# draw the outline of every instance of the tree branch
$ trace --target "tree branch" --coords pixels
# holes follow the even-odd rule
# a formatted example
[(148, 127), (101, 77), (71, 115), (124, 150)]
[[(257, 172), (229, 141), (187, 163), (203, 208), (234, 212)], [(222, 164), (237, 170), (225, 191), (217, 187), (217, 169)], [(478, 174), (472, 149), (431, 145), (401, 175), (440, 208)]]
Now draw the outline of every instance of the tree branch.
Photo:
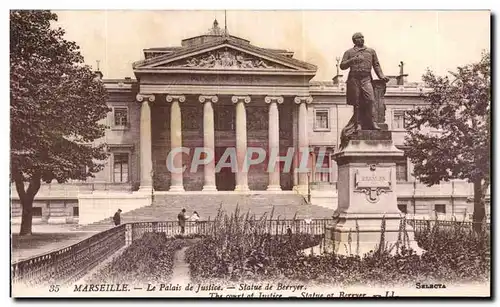
[(31, 198), (32, 200), (38, 191), (41, 185), (41, 174), (37, 172), (36, 173), (32, 175), (28, 188), (26, 192), (26, 196)]

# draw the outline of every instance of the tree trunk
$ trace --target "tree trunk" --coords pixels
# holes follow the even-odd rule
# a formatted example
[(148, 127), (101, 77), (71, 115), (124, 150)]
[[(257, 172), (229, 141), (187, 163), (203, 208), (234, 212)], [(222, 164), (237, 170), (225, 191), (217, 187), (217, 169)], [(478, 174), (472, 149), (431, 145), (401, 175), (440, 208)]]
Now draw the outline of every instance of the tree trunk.
[(18, 175), (15, 179), (16, 190), (17, 190), (20, 200), (22, 208), (22, 215), (20, 231), (19, 236), (32, 235), (32, 216), (33, 200), (39, 189), (41, 184), (40, 175), (34, 174), (29, 182), (28, 188), (25, 190), (24, 182), (22, 176)]
[(29, 199), (25, 198), (26, 199), (21, 199), (22, 213), (22, 217), (20, 231), (19, 235), (21, 236), (30, 235), (32, 234), (32, 211), (33, 199)]
[(485, 210), (482, 193), (482, 181), (481, 179), (477, 179), (473, 181), (474, 191), (474, 201), (473, 224), (474, 230), (476, 233), (480, 233), (482, 229), (482, 223), (485, 217)]

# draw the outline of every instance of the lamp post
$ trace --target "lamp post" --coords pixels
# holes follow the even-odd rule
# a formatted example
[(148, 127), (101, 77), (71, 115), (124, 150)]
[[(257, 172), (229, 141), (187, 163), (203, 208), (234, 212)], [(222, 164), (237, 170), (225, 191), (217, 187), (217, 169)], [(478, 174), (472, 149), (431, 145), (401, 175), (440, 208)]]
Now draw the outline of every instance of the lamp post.
[(154, 170), (153, 168), (150, 172), (151, 180), (151, 205), (153, 205), (154, 201)]
[(337, 76), (341, 75), (340, 74), (339, 66), (341, 58), (340, 57), (336, 57), (336, 68)]
[(311, 186), (310, 176), (311, 176), (309, 172), (307, 175), (307, 184), (308, 192), (307, 201), (308, 199), (308, 204), (311, 204), (311, 189), (310, 184)]

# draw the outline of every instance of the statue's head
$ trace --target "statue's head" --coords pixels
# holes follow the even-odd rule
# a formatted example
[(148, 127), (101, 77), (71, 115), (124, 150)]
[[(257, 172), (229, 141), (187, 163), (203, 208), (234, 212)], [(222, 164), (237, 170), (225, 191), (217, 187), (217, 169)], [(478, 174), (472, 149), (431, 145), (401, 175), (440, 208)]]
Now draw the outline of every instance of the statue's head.
[(358, 32), (357, 32), (353, 34), (352, 39), (353, 43), (357, 46), (363, 46), (364, 44), (364, 37), (362, 33)]

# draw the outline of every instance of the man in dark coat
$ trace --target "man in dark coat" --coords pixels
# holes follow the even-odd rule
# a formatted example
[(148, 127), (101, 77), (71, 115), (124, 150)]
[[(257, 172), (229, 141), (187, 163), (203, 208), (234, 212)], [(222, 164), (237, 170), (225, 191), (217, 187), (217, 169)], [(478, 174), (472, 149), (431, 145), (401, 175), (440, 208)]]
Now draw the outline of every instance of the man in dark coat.
[(185, 229), (186, 219), (187, 219), (185, 214), (186, 210), (187, 209), (182, 209), (182, 211), (178, 214), (177, 219), (178, 217), (178, 223), (181, 229), (181, 234), (183, 234), (185, 233)]
[(347, 81), (347, 104), (354, 106), (354, 130), (380, 130), (374, 117), (373, 106), (375, 102), (375, 97), (372, 82), (371, 69), (373, 68), (377, 76), (386, 82), (390, 81), (383, 73), (376, 53), (374, 49), (369, 48), (364, 45), (364, 36), (360, 33), (356, 33), (351, 37), (355, 46), (345, 52), (339, 67), (343, 70), (350, 69)]
[(116, 226), (120, 225), (121, 221), (121, 217), (120, 215), (122, 211), (121, 209), (118, 209), (116, 213), (114, 214), (113, 219), (115, 226)]

